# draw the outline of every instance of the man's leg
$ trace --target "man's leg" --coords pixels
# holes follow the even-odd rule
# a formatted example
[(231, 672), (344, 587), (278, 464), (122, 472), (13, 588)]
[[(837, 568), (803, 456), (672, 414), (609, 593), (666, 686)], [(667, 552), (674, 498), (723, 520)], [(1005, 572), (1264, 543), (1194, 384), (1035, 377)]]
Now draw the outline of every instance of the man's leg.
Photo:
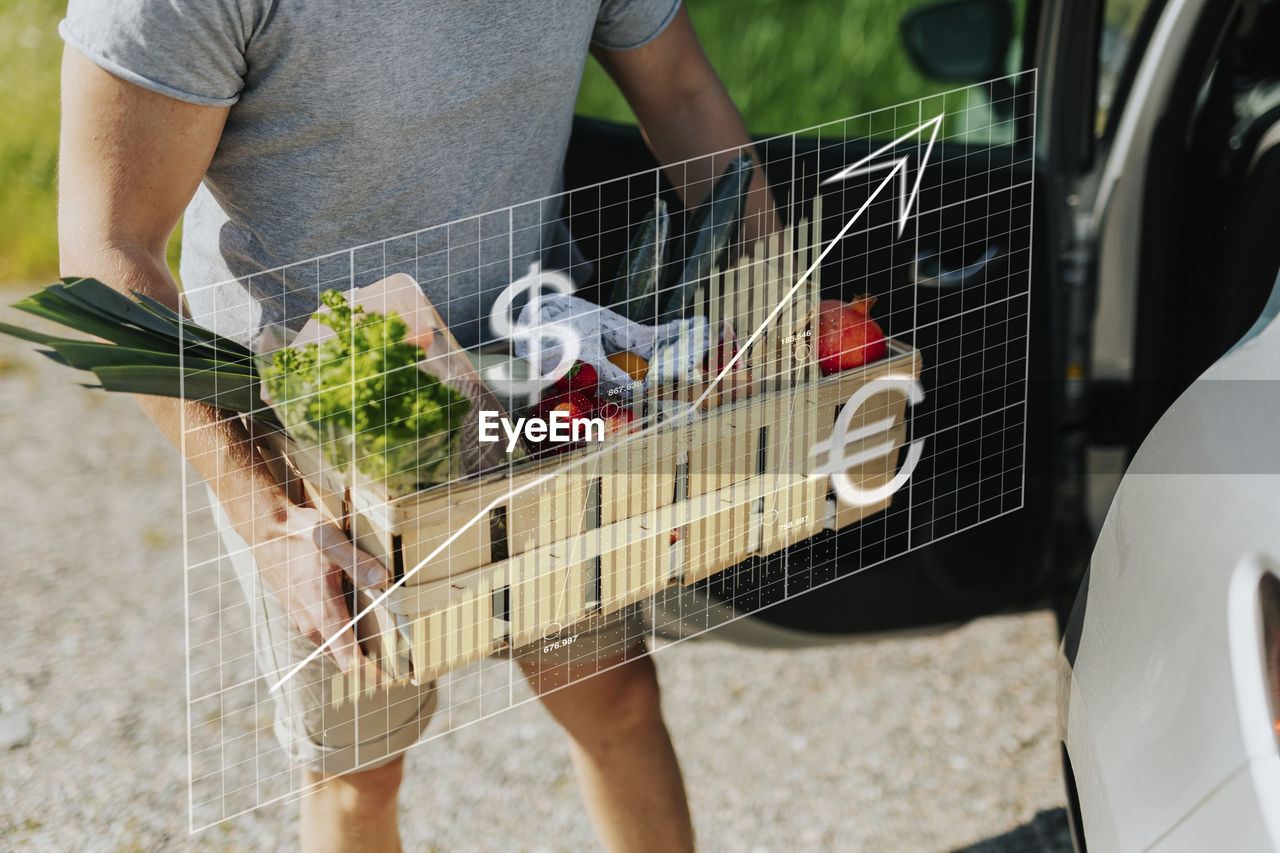
[[(580, 667), (568, 663), (545, 668), (536, 652), (520, 660), (530, 684), (538, 692), (546, 708), (569, 735), (572, 760), (587, 809), (598, 836), (611, 853), (626, 851), (693, 851), (693, 830), (678, 762), (661, 713), (656, 668), (648, 656), (636, 658), (634, 652), (590, 662), (591, 672), (634, 658), (616, 668), (581, 680)], [(566, 683), (572, 677), (576, 682), (556, 692), (546, 692)]]
[(301, 799), (300, 828), (301, 850), (305, 853), (343, 853), (347, 851), (368, 851), (372, 853), (400, 853), (401, 847), (397, 823), (397, 797), (403, 774), (404, 759), (402, 754), (387, 764), (369, 770), (331, 777), (327, 779), (312, 771), (304, 771), (304, 785), (319, 783), (319, 788)]

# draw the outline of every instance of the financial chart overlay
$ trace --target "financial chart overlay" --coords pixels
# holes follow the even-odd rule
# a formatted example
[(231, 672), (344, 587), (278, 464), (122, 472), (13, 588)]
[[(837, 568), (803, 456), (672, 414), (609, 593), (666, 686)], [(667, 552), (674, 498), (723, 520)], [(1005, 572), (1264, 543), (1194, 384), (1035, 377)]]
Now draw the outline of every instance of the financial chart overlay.
[[(307, 795), (303, 768), (340, 772), (376, 765), (393, 751), (431, 739), (650, 652), (791, 599), (1023, 507), (1029, 340), (1034, 78), (1031, 72), (758, 141), (753, 147), (609, 178), (609, 152), (570, 147), (565, 192), (186, 292), (193, 314), (185, 372), (198, 371), (207, 328), (252, 350), (253, 414), (185, 425), (185, 506), (191, 821), (193, 832), (261, 805)], [(213, 429), (235, 433), (237, 453), (214, 451)]]

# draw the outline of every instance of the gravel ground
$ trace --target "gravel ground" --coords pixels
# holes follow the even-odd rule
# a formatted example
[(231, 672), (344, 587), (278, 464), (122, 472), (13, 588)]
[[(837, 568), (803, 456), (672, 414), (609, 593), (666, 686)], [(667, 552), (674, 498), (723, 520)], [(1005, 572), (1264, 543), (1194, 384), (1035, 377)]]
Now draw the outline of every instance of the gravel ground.
[[(79, 389), (72, 374), (32, 354), (30, 347), (0, 337), (0, 537), (8, 646), (0, 661), (0, 733), (31, 719), (30, 743), (0, 749), (0, 849), (104, 851), (165, 850), (276, 850), (292, 843), (294, 805), (272, 804), (188, 837), (180, 471), (176, 454), (129, 400)], [(700, 844), (703, 850), (1069, 851), (1054, 729), (1053, 620), (1047, 612), (981, 620), (941, 635), (796, 651), (753, 650), (708, 641), (680, 644), (657, 652), (667, 718), (685, 771)], [(595, 847), (556, 727), (537, 704), (527, 704), (422, 745), (410, 753), (402, 825), (407, 850), (587, 850)]]

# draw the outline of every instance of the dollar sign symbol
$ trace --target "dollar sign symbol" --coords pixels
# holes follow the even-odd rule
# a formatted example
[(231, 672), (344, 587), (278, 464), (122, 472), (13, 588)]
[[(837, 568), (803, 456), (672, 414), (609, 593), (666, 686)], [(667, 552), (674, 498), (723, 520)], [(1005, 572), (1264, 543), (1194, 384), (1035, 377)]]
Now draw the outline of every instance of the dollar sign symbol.
[(911, 442), (905, 463), (889, 482), (872, 489), (863, 489), (854, 485), (847, 473), (848, 469), (867, 461), (885, 456), (896, 447), (891, 438), (846, 456), (846, 449), (853, 443), (889, 431), (895, 423), (895, 416), (891, 415), (851, 431), (849, 427), (853, 416), (871, 396), (880, 391), (890, 391), (902, 394), (912, 406), (924, 400), (924, 392), (918, 381), (907, 375), (890, 374), (868, 381), (852, 395), (838, 416), (828, 439), (813, 446), (811, 454), (815, 459), (814, 474), (829, 475), (838, 500), (848, 505), (872, 505), (884, 500), (896, 492), (911, 476), (923, 453), (924, 439)]
[[(538, 262), (530, 264), (528, 274), (514, 281), (499, 294), (490, 312), (490, 326), (495, 335), (511, 340), (528, 341), (530, 376), (522, 381), (512, 377), (508, 364), (493, 365), (486, 372), (485, 380), (500, 385), (510, 395), (528, 395), (531, 401), (548, 385), (565, 375), (575, 362), (580, 351), (580, 337), (572, 327), (563, 323), (535, 324), (519, 324), (513, 314), (513, 301), (522, 292), (529, 291), (528, 304), (531, 316), (537, 317), (544, 286), (557, 293), (568, 295), (574, 291), (574, 284), (563, 272), (556, 270), (542, 271)], [(562, 350), (561, 359), (547, 374), (541, 373), (541, 356), (545, 339), (556, 341)]]

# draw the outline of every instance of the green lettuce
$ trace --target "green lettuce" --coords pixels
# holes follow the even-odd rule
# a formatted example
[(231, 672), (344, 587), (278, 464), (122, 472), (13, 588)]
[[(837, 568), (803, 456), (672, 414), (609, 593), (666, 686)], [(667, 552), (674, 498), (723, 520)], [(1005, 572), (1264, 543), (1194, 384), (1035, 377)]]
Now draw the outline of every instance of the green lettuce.
[(352, 463), (359, 472), (395, 493), (405, 493), (460, 475), (457, 450), (461, 423), (471, 407), (466, 398), (416, 366), (425, 356), (422, 348), (405, 339), (409, 328), (394, 311), (384, 315), (351, 307), (342, 293), (333, 289), (321, 295), (324, 308), (314, 316), (337, 333), (324, 341), (280, 349), (261, 370), (264, 387), (287, 431), (298, 443), (318, 447), (329, 464), (345, 470)]

